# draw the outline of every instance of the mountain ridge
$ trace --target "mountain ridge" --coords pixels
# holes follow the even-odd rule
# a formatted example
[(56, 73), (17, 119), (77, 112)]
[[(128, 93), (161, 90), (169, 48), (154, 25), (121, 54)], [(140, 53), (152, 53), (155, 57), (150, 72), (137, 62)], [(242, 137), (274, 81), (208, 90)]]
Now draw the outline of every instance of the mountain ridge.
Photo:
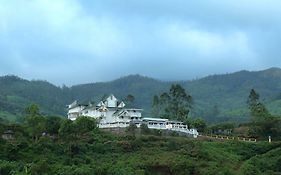
[(102, 98), (106, 94), (114, 93), (118, 98), (123, 99), (129, 94), (135, 95), (135, 105), (145, 109), (144, 116), (150, 116), (151, 101), (153, 96), (169, 90), (170, 85), (174, 83), (180, 83), (193, 97), (195, 102), (194, 107), (193, 116), (202, 117), (210, 121), (222, 121), (222, 119), (226, 121), (243, 121), (247, 120), (248, 113), (246, 105), (246, 100), (250, 89), (255, 88), (260, 95), (262, 99), (274, 114), (281, 114), (279, 103), (281, 107), (281, 68), (272, 67), (261, 71), (252, 71), (242, 70), (237, 72), (218, 75), (219, 74), (212, 75), (194, 80), (170, 81), (164, 81), (137, 74), (124, 76), (112, 81), (104, 82), (99, 82), (60, 87), (52, 84), (47, 81), (37, 80), (26, 80), (14, 75), (0, 76), (0, 112), (0, 117), (8, 119), (11, 117), (6, 113), (11, 113), (18, 117), (24, 110), (25, 106), (33, 102), (38, 103), (44, 113), (52, 115), (58, 115), (66, 116), (66, 112), (65, 105), (70, 103), (75, 99), (83, 101), (91, 100), (96, 101)]

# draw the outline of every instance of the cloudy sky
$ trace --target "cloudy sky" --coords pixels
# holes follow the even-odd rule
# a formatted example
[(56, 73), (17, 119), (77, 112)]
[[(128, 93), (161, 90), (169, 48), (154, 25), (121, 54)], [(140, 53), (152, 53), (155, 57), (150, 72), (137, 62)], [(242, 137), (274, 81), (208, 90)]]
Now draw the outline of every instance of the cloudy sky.
[(47, 80), (58, 85), (66, 84), (71, 85), (81, 83), (112, 80), (119, 77), (131, 74), (140, 74), (164, 80), (183, 80), (192, 79), (208, 75), (238, 71), (242, 69), (255, 70), (281, 66), (281, 0), (275, 0), (176, 0), (0, 0), (0, 75), (14, 74), (24, 78)]

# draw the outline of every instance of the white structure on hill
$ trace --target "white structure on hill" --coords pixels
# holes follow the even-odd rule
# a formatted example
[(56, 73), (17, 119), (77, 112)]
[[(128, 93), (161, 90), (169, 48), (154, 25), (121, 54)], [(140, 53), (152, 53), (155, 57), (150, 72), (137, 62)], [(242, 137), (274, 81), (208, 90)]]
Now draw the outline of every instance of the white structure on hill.
[(141, 124), (145, 124), (151, 129), (159, 129), (170, 130), (178, 132), (185, 133), (191, 135), (196, 138), (198, 135), (197, 129), (188, 129), (188, 127), (181, 122), (171, 121), (167, 119), (153, 118), (142, 118), (141, 111), (142, 113), (142, 109), (134, 108), (125, 108), (126, 104), (122, 101), (118, 101), (114, 95), (110, 95), (106, 100), (99, 102), (96, 106), (90, 103), (87, 105), (80, 104), (76, 101), (69, 105), (68, 106), (68, 119), (72, 120), (76, 120), (80, 116), (87, 116), (92, 117), (98, 120), (100, 128), (107, 128), (128, 127), (132, 123), (136, 124), (137, 127), (140, 127)]
[(75, 100), (72, 104), (68, 105), (69, 110), (68, 113), (68, 119), (73, 120), (80, 116), (87, 116), (92, 117), (98, 120), (101, 126), (102, 125), (124, 124), (128, 124), (132, 121), (139, 121), (141, 118), (141, 113), (142, 109), (130, 108), (125, 108), (125, 103), (122, 101), (118, 101), (115, 97), (114, 95), (110, 95), (106, 100), (102, 101), (101, 101), (96, 105), (94, 105), (90, 103), (87, 105), (80, 104), (76, 101)]

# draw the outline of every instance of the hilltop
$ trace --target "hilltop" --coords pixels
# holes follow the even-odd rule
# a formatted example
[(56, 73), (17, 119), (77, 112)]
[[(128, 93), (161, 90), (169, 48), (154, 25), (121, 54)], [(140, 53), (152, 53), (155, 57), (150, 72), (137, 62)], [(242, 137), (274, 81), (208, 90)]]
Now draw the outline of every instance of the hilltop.
[(70, 103), (76, 99), (83, 101), (97, 101), (107, 94), (113, 93), (117, 98), (121, 99), (125, 98), (129, 93), (135, 96), (135, 105), (145, 109), (144, 116), (150, 116), (150, 110), (152, 97), (168, 90), (171, 84), (175, 83), (179, 83), (185, 88), (187, 92), (191, 94), (194, 100), (194, 108), (192, 115), (196, 117), (202, 117), (206, 119), (210, 122), (235, 121), (247, 121), (248, 117), (248, 112), (246, 102), (250, 89), (254, 88), (260, 94), (263, 101), (272, 113), (277, 115), (281, 114), (281, 68), (270, 68), (270, 69), (259, 71), (242, 71), (220, 75), (213, 75), (194, 80), (169, 82), (158, 80), (152, 78), (139, 75), (131, 75), (119, 78), (113, 81), (77, 85), (70, 87), (58, 87), (46, 81), (34, 80), (30, 81), (14, 76), (4, 76), (0, 77), (0, 117), (13, 121), (18, 120), (19, 116), (24, 110), (25, 106), (33, 102), (38, 103), (41, 107), (44, 114), (66, 116), (66, 109), (65, 105)]

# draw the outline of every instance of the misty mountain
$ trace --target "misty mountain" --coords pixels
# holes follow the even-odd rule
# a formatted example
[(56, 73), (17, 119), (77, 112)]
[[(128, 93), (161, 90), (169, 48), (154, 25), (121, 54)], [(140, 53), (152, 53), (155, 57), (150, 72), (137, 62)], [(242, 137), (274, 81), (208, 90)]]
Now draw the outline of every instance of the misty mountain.
[(150, 116), (150, 109), (153, 96), (168, 90), (171, 84), (176, 83), (181, 84), (194, 99), (194, 109), (191, 115), (195, 117), (202, 117), (211, 122), (234, 121), (244, 121), (248, 120), (247, 99), (250, 89), (254, 88), (260, 95), (262, 100), (273, 114), (281, 115), (281, 69), (277, 68), (271, 68), (266, 70), (251, 72), (246, 70), (233, 73), (221, 75), (213, 75), (200, 79), (188, 81), (166, 82), (139, 75), (131, 75), (123, 77), (113, 81), (107, 82), (94, 83), (77, 85), (70, 87), (58, 87), (46, 81), (28, 81), (15, 76), (6, 76), (0, 77), (0, 117), (13, 121), (18, 120), (27, 105), (33, 102), (38, 103), (43, 113), (50, 115), (57, 115), (66, 116), (66, 105), (77, 99), (84, 103), (89, 101), (96, 102), (100, 100), (104, 96), (112, 93), (118, 98), (122, 100), (129, 94), (132, 94), (135, 98), (134, 106), (144, 108), (144, 116)]

